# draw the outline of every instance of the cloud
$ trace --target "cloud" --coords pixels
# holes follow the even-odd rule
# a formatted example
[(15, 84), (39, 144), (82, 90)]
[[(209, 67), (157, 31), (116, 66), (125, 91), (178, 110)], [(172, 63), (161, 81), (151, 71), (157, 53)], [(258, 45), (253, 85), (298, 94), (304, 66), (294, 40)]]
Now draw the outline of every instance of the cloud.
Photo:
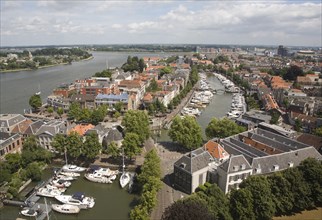
[(119, 24), (113, 24), (111, 27), (115, 29), (119, 29), (123, 28), (123, 25)]

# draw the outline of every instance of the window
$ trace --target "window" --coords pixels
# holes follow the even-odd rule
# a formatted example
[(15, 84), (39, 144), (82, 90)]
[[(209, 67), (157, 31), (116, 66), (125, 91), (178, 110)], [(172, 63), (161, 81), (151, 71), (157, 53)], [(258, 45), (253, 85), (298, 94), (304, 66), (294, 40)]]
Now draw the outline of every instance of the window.
[(292, 162), (288, 162), (288, 166), (291, 167), (295, 166), (294, 165), (294, 163)]
[(17, 140), (17, 145), (20, 145), (20, 140)]
[(261, 173), (261, 168), (255, 168), (255, 173), (257, 174)]
[(277, 171), (279, 169), (279, 165), (274, 165), (273, 168), (274, 171)]

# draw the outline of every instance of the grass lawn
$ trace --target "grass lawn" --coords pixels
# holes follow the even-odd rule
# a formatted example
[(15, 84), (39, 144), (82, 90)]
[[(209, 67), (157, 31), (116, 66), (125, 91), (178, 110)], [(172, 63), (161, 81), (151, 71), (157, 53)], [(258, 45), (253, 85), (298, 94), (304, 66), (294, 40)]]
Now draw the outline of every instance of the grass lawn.
[(321, 220), (322, 218), (322, 207), (319, 207), (319, 208), (312, 210), (308, 211), (304, 211), (300, 213), (290, 216), (274, 217), (273, 220)]

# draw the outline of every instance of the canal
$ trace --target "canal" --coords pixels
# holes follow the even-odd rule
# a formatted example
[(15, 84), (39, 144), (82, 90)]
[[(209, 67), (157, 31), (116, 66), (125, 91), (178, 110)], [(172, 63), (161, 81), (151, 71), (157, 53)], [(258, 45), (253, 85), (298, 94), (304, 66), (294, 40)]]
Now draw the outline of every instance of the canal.
[[(150, 54), (146, 53), (134, 54), (122, 53), (100, 52), (95, 52), (93, 60), (86, 61), (75, 63), (71, 65), (58, 66), (46, 69), (31, 71), (24, 71), (17, 73), (0, 73), (1, 85), (1, 113), (22, 113), (22, 108), (28, 108), (28, 98), (35, 92), (38, 87), (38, 83), (41, 83), (42, 96), (43, 100), (59, 84), (65, 82), (73, 82), (75, 79), (92, 76), (95, 72), (100, 71), (105, 68), (106, 62), (106, 58), (111, 66), (119, 66), (126, 61), (128, 55), (134, 56), (139, 55), (140, 57), (147, 56), (158, 56), (158, 54)], [(75, 192), (83, 192), (87, 195), (95, 198), (96, 203), (93, 209), (87, 210), (82, 210), (79, 214), (74, 216), (64, 215), (52, 212), (50, 219), (118, 219), (127, 219), (131, 209), (135, 204), (135, 196), (130, 194), (125, 190), (120, 188), (118, 181), (116, 181), (112, 184), (102, 184), (90, 182), (81, 177), (71, 184), (73, 185), (66, 191), (66, 194), (71, 194)], [(215, 94), (207, 107), (197, 119), (203, 131), (204, 138), (205, 140), (204, 130), (213, 117), (221, 118), (229, 111), (232, 95), (225, 93), (223, 94)], [(19, 213), (20, 209), (17, 207), (6, 206), (0, 210), (0, 220), (15, 219), (18, 217), (22, 217)], [(214, 89), (221, 89), (223, 87), (217, 78), (212, 75), (208, 75), (208, 81)], [(158, 141), (169, 141), (167, 130), (163, 130), (160, 137), (158, 137)], [(46, 170), (44, 178), (46, 178), (52, 173), (52, 169)], [(53, 199), (47, 199), (48, 204), (57, 202)], [(17, 100), (24, 100), (22, 103)], [(2, 103), (6, 103), (5, 107)], [(162, 56), (167, 56), (163, 53)]]

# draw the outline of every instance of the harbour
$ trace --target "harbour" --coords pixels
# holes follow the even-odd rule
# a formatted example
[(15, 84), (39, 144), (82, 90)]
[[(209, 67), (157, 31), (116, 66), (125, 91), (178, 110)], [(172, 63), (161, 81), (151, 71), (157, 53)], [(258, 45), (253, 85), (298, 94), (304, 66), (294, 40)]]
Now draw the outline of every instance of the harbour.
[[(65, 215), (51, 211), (51, 219), (128, 219), (128, 213), (135, 204), (136, 196), (128, 193), (128, 192), (120, 187), (118, 181), (115, 181), (111, 184), (94, 183), (87, 180), (82, 176), (73, 182), (72, 186), (67, 189), (65, 193), (68, 194), (72, 194), (76, 192), (83, 192), (95, 198), (96, 205), (92, 209), (83, 211), (77, 215)], [(214, 94), (207, 107), (202, 110), (201, 114), (196, 118), (203, 131), (213, 117), (223, 117), (229, 109), (231, 104), (232, 94), (228, 93), (219, 93)], [(20, 208), (7, 206), (1, 210), (1, 216), (4, 219), (15, 219), (22, 216), (19, 214)], [(208, 74), (207, 79), (211, 88), (220, 90), (224, 88), (218, 79), (212, 74)], [(166, 130), (163, 130), (160, 137), (158, 137), (158, 142), (169, 141)], [(47, 176), (44, 180), (48, 179), (53, 173), (53, 169), (47, 169), (46, 172)], [(48, 198), (47, 201), (49, 206), (54, 203), (58, 202), (54, 199)], [(44, 200), (42, 198), (37, 201), (42, 204), (44, 204)], [(37, 88), (38, 83), (34, 81), (34, 87)], [(42, 91), (42, 96), (46, 94), (46, 92)], [(114, 53), (106, 53), (110, 55)], [(128, 54), (124, 55), (125, 58)], [(120, 61), (121, 64), (124, 61)]]

